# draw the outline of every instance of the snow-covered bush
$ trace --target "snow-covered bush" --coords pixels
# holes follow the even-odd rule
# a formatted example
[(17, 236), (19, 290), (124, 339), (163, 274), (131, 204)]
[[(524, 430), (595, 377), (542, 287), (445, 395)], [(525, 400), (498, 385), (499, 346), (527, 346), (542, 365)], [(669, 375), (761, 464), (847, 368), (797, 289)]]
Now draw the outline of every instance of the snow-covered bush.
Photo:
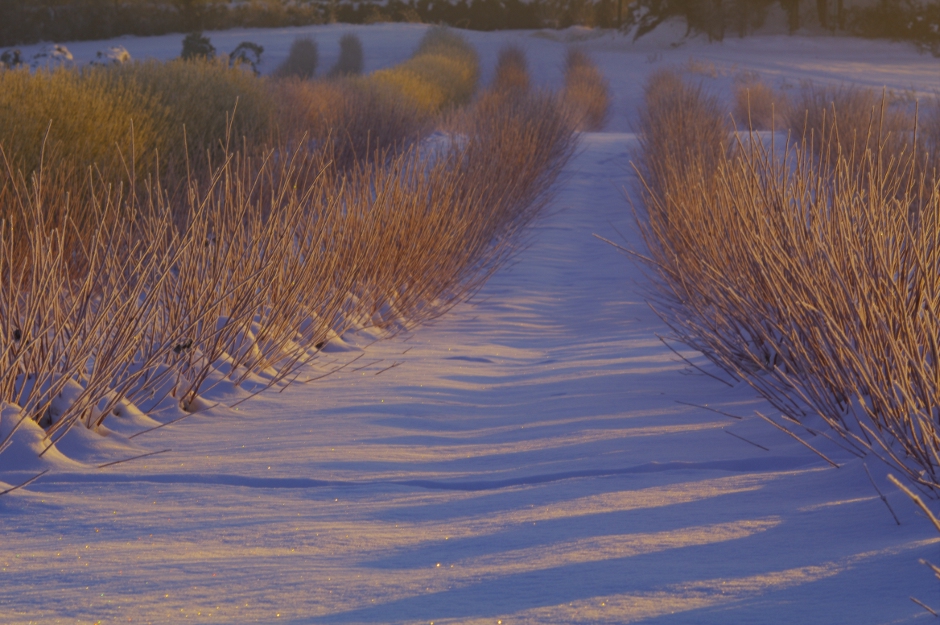
[(96, 65), (101, 65), (122, 64), (130, 62), (132, 59), (130, 53), (122, 46), (113, 46), (103, 51), (99, 50), (91, 64)]
[(32, 57), (30, 61), (30, 67), (33, 69), (52, 69), (58, 67), (69, 67), (73, 62), (73, 56), (69, 50), (63, 45), (59, 44), (50, 44)]
[(18, 67), (24, 63), (22, 52), (18, 49), (9, 49), (0, 54), (0, 69), (12, 69)]

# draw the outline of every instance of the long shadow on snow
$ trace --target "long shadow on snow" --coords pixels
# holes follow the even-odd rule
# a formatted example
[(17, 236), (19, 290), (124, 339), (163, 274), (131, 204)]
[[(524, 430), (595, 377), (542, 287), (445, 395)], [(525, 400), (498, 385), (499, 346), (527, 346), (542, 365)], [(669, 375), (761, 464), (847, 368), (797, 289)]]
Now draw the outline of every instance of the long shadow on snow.
[(278, 489), (306, 489), (330, 487), (372, 487), (381, 485), (414, 487), (432, 490), (465, 491), (482, 491), (592, 477), (603, 477), (620, 475), (692, 470), (714, 470), (734, 472), (768, 472), (798, 468), (819, 463), (812, 459), (793, 457), (768, 457), (745, 459), (732, 461), (651, 463), (619, 469), (604, 469), (562, 472), (498, 480), (321, 480), (307, 478), (265, 478), (227, 474), (193, 474), (177, 473), (152, 475), (60, 473), (42, 479), (47, 483), (125, 483), (144, 482), (170, 484), (203, 484)]
[[(779, 536), (768, 539), (772, 529), (758, 534), (702, 545), (677, 546), (629, 556), (583, 562), (496, 576), (460, 587), (392, 601), (383, 604), (310, 619), (309, 623), (376, 623), (433, 621), (438, 619), (495, 618), (530, 609), (547, 608), (571, 602), (597, 599), (598, 603), (608, 596), (627, 593), (648, 593), (716, 579), (748, 577), (774, 572), (767, 569), (767, 559), (730, 557), (729, 551), (750, 554), (766, 553), (767, 549), (783, 547), (791, 538), (786, 532), (778, 532)], [(820, 556), (803, 552), (787, 556), (786, 568), (827, 564)], [(791, 586), (798, 587), (817, 581), (811, 579), (804, 583), (796, 581)], [(717, 588), (708, 594), (721, 595), (721, 589)], [(773, 560), (776, 569), (782, 563)], [(732, 604), (741, 599), (731, 599)]]

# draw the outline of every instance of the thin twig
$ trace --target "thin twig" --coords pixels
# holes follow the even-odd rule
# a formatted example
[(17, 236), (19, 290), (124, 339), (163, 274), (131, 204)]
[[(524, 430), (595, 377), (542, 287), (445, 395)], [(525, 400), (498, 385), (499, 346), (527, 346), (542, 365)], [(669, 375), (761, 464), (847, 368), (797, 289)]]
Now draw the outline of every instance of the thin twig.
[(703, 405), (696, 404), (679, 400), (675, 400), (677, 403), (694, 407), (707, 410), (731, 418), (738, 420), (744, 419), (744, 417), (739, 416), (735, 415)]
[(888, 474), (888, 479), (893, 483), (918, 505), (921, 509), (928, 517), (938, 531), (940, 531), (940, 522), (919, 496), (913, 492), (904, 485), (896, 478), (892, 474)]
[(0, 496), (5, 495), (9, 493), (24, 487), (30, 484), (49, 472), (49, 469), (46, 469), (24, 482), (18, 485), (12, 487), (0, 492)]
[(131, 439), (137, 436), (162, 428), (176, 423), (195, 414), (195, 413), (188, 413), (182, 416), (167, 422), (151, 428), (141, 431), (129, 436), (128, 439)]
[(375, 373), (374, 375), (377, 376), (384, 372), (403, 364), (402, 362), (397, 362), (390, 365), (390, 366)]
[(106, 463), (98, 466), (97, 468), (100, 469), (130, 461), (152, 456), (172, 451), (171, 449), (164, 449), (164, 450), (152, 452), (147, 453), (117, 461)]
[(842, 468), (838, 464), (829, 459), (829, 458), (792, 432), (778, 424), (761, 413), (756, 411), (757, 415), (778, 429), (793, 437), (797, 441), (812, 451), (823, 459), (828, 463), (835, 468)]
[(384, 359), (376, 359), (378, 360), (373, 361), (361, 366), (351, 370), (351, 372), (357, 372), (361, 370), (384, 361)]
[(940, 567), (924, 559), (919, 559), (919, 563), (929, 567), (934, 573), (937, 578), (940, 579)]
[(718, 377), (706, 371), (697, 365), (688, 360), (685, 356), (681, 355), (678, 351), (668, 344), (662, 336), (656, 335), (662, 343), (689, 366), (697, 370), (703, 374), (725, 384), (733, 389), (734, 385), (729, 382)]
[(888, 508), (895, 521), (897, 525), (901, 525), (900, 521), (890, 505), (884, 494), (882, 493), (873, 479), (867, 466), (867, 464), (863, 463), (863, 467), (872, 485), (878, 494), (880, 498)]
[(769, 448), (767, 448), (761, 445), (749, 440), (730, 431), (724, 428), (721, 428), (724, 432), (732, 436), (757, 447), (769, 452)]
[(928, 606), (911, 595), (910, 600), (912, 601), (926, 610), (936, 617), (940, 617), (940, 614), (939, 614)]

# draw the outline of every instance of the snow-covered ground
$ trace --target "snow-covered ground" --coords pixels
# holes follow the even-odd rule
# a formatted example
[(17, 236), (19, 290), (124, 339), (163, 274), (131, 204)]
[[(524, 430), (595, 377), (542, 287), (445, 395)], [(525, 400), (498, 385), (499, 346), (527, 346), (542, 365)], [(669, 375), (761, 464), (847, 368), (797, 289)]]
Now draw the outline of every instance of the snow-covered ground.
[[(909, 623), (932, 617), (908, 597), (940, 607), (940, 587), (918, 558), (940, 561), (940, 537), (904, 496), (885, 483), (885, 469), (870, 459), (870, 470), (901, 522), (898, 526), (868, 479), (861, 460), (819, 443), (839, 470), (753, 415), (766, 409), (745, 386), (730, 387), (690, 367), (657, 339), (667, 331), (644, 301), (644, 278), (631, 261), (593, 235), (637, 243), (625, 190), (632, 186), (630, 121), (640, 100), (644, 77), (655, 68), (677, 63), (725, 92), (739, 71), (756, 71), (779, 86), (805, 80), (857, 83), (928, 95), (940, 85), (940, 62), (903, 45), (850, 39), (761, 37), (715, 44), (693, 41), (673, 48), (674, 35), (659, 33), (635, 45), (615, 35), (574, 30), (561, 33), (464, 33), (479, 48), (488, 80), (500, 45), (513, 41), (527, 49), (535, 82), (557, 88), (567, 38), (580, 40), (608, 75), (615, 98), (609, 132), (585, 135), (551, 208), (513, 264), (497, 274), (473, 301), (409, 335), (375, 343), (360, 334), (357, 349), (331, 353), (321, 369), (360, 359), (323, 380), (254, 398), (235, 409), (216, 408), (133, 439), (139, 452), (172, 451), (100, 469), (96, 465), (133, 454), (129, 446), (84, 437), (32, 466), (53, 469), (29, 487), (0, 498), (0, 622), (174, 622), (186, 619), (223, 622), (368, 623)], [(341, 34), (353, 30), (362, 36), (369, 71), (407, 58), (425, 28), (411, 24), (208, 33), (221, 52), (246, 39), (265, 45), (264, 72), (276, 67), (296, 34), (313, 34), (320, 43), (322, 68), (331, 66)], [(66, 44), (79, 61), (111, 45), (124, 45), (135, 58), (176, 56), (181, 35)], [(32, 473), (6, 470), (0, 480), (18, 484)], [(682, 354), (712, 373), (699, 356)]]

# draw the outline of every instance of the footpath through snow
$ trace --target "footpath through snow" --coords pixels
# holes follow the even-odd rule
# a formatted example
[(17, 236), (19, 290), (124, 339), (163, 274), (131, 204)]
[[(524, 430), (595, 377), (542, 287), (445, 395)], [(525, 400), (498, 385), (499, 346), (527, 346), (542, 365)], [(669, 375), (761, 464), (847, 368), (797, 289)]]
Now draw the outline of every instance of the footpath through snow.
[[(884, 484), (882, 467), (868, 464), (901, 522), (899, 527), (867, 478), (862, 461), (827, 447), (839, 470), (752, 415), (765, 408), (745, 386), (731, 388), (687, 365), (656, 338), (667, 331), (645, 302), (643, 276), (629, 260), (594, 235), (636, 243), (631, 212), (622, 190), (634, 184), (629, 164), (634, 138), (620, 131), (583, 136), (582, 150), (571, 164), (549, 215), (537, 225), (515, 262), (496, 275), (473, 301), (409, 336), (369, 344), (363, 334), (360, 349), (329, 354), (337, 364), (360, 359), (324, 380), (261, 396), (233, 410), (215, 409), (134, 439), (163, 454), (102, 469), (57, 470), (0, 501), (0, 622), (172, 622), (188, 618), (223, 622), (362, 623), (908, 623), (929, 616), (908, 597), (940, 605), (937, 583), (917, 558), (940, 561), (940, 538), (904, 497)], [(618, 96), (613, 130), (626, 130), (625, 101), (638, 101), (641, 75), (663, 58), (622, 52), (597, 42), (594, 48)], [(557, 66), (564, 48), (556, 42), (511, 33), (470, 35), (488, 57), (504, 39), (532, 41), (533, 67)], [(699, 356), (682, 354), (712, 372)]]

